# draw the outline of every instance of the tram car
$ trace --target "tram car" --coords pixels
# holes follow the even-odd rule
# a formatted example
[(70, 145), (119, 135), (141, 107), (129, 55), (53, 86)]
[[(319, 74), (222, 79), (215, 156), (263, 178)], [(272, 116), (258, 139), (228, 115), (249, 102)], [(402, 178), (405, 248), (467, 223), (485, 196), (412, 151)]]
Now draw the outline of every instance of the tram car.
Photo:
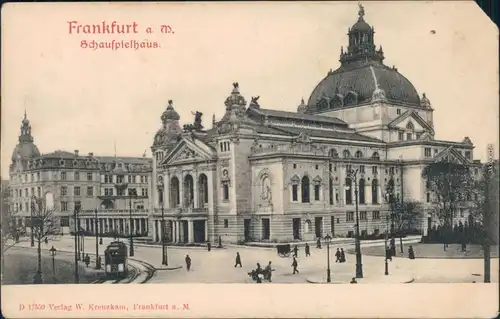
[(114, 278), (125, 278), (128, 274), (128, 264), (127, 260), (128, 254), (126, 243), (116, 241), (109, 244), (106, 249), (104, 253), (105, 257), (105, 272), (107, 277)]

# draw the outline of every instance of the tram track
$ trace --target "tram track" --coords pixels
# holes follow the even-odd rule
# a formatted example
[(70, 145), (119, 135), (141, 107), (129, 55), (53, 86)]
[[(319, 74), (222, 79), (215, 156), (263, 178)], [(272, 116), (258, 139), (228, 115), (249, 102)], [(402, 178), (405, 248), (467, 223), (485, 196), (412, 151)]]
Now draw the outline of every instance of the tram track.
[[(109, 279), (105, 277), (99, 279), (93, 282), (93, 284), (133, 284), (131, 283), (143, 284), (147, 282), (155, 275), (156, 269), (150, 264), (146, 262), (135, 259), (129, 258), (128, 261), (129, 274), (126, 278), (116, 279)], [(131, 265), (135, 263), (137, 265)]]

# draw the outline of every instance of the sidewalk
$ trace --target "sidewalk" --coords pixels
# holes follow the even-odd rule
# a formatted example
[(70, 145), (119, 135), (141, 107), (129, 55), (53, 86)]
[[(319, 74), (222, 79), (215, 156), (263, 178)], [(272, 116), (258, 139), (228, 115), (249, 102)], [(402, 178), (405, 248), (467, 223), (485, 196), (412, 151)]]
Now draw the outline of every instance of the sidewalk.
[[(357, 279), (356, 280), (358, 284), (404, 284), (411, 283), (415, 280), (411, 276), (399, 274), (390, 274), (386, 276), (382, 273), (381, 275), (367, 276), (365, 274), (365, 278)], [(349, 284), (354, 274), (331, 274), (331, 284)], [(322, 284), (327, 284), (326, 277), (326, 271), (323, 276), (319, 275), (306, 277), (307, 283)]]

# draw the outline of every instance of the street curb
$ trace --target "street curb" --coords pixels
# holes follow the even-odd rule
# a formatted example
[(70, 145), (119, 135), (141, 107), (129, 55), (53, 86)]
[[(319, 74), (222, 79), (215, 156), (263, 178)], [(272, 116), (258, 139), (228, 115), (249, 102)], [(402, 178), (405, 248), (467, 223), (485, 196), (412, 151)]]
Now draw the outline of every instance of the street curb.
[(182, 266), (177, 266), (175, 267), (170, 267), (158, 268), (154, 268), (158, 271), (169, 271), (181, 269), (184, 267)]

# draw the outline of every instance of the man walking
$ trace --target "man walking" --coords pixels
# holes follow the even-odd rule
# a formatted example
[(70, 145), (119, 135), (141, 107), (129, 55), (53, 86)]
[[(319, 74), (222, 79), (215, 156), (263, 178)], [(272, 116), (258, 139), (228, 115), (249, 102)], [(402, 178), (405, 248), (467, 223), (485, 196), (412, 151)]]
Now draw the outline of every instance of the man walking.
[(272, 270), (271, 261), (268, 262), (270, 263), (266, 266), (265, 271), (265, 272), (267, 276), (268, 281), (271, 282), (272, 282)]
[(341, 263), (346, 262), (345, 253), (343, 249), (344, 248), (341, 248), (340, 255), (340, 261)]
[(240, 268), (242, 267), (241, 258), (239, 252), (237, 252), (235, 263), (235, 266), (233, 267), (237, 267), (239, 264)]
[(294, 254), (293, 256), (294, 258), (298, 257), (298, 248), (296, 244), (293, 250)]
[(187, 271), (190, 271), (191, 263), (191, 259), (188, 254), (187, 256), (186, 254), (185, 260)]
[(305, 248), (305, 253), (306, 257), (309, 256), (310, 256), (310, 248), (308, 244), (309, 243), (306, 243)]
[(320, 238), (317, 238), (317, 247), (315, 248), (319, 249), (322, 249), (321, 242)]
[(292, 265), (293, 269), (293, 274), (298, 273), (299, 273), (298, 268), (297, 270), (298, 264), (294, 256)]
[(337, 248), (337, 250), (335, 254), (336, 258), (336, 262), (335, 260), (336, 264), (338, 261), (340, 264), (341, 260), (341, 254), (339, 248)]

